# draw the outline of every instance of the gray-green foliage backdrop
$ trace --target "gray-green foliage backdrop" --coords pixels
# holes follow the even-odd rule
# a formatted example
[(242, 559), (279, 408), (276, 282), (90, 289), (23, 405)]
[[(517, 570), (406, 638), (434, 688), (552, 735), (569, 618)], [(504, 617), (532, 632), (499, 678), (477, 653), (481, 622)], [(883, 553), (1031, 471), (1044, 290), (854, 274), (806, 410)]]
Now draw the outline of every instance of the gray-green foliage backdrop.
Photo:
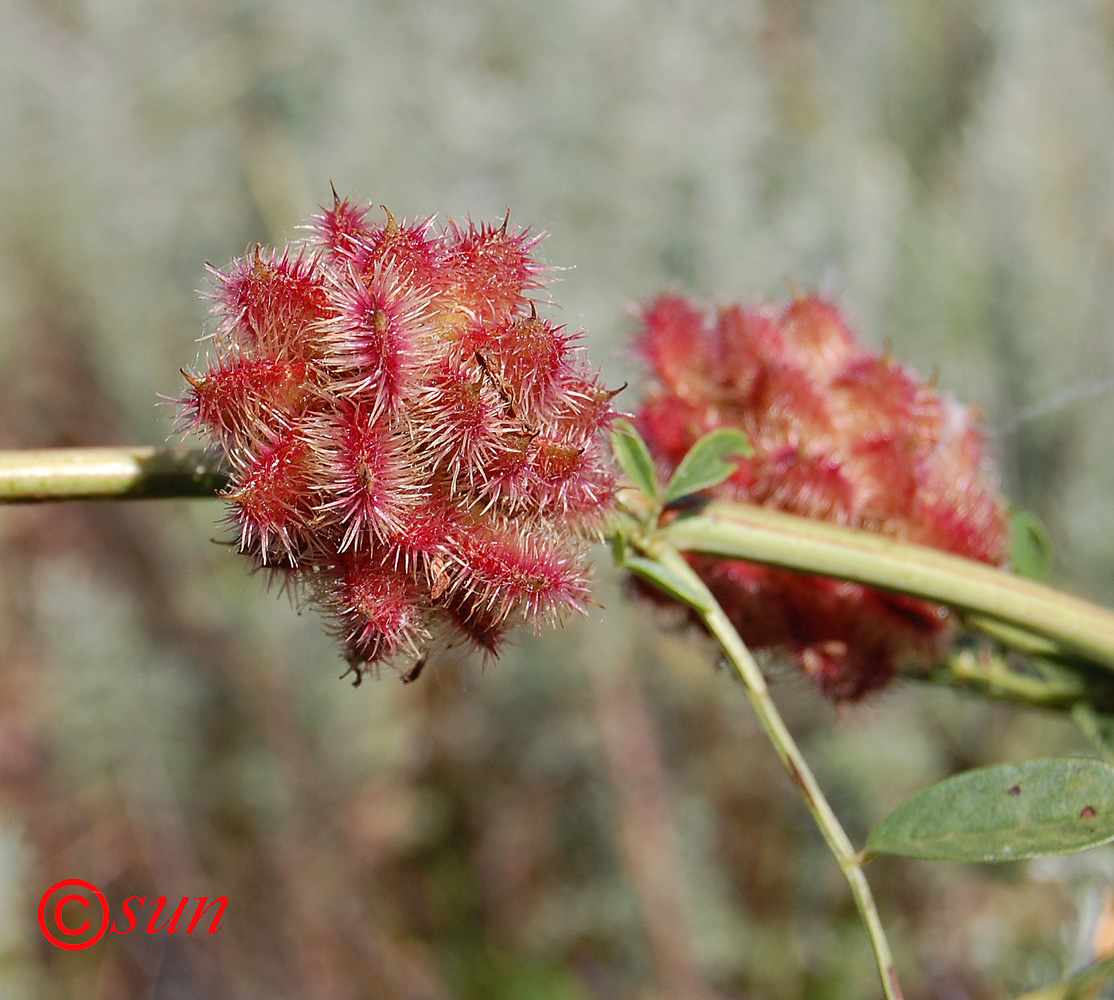
[[(1114, 5), (1098, 0), (692, 0), (682, 5), (649, 0), (321, 0), (8, 0), (0, 6), (0, 447), (160, 442), (170, 434), (179, 368), (194, 361), (206, 311), (204, 266), (285, 237), (336, 189), (406, 216), (502, 218), (544, 230), (560, 320), (578, 329), (612, 385), (637, 380), (629, 307), (660, 290), (679, 289), (721, 302), (787, 296), (790, 281), (837, 296), (863, 337), (981, 406), (1009, 495), (1046, 519), (1058, 543), (1057, 583), (1114, 603)], [(55, 997), (833, 997), (878, 995), (868, 949), (843, 883), (732, 684), (702, 640), (631, 601), (600, 559), (600, 611), (562, 631), (523, 637), (504, 659), (485, 665), (443, 651), (413, 687), (388, 676), (353, 692), (316, 620), (268, 594), (227, 546), (217, 503), (195, 501), (0, 511), (0, 995)], [(1044, 983), (1109, 947), (1114, 862), (1102, 851), (1066, 861), (990, 870), (879, 861), (870, 869), (912, 995), (994, 998)], [(856, 838), (912, 790), (965, 765), (1079, 748), (1065, 723), (905, 686), (839, 715), (777, 666), (776, 694)], [(225, 927), (211, 937), (113, 936), (72, 955), (48, 946), (34, 922), (42, 890), (66, 876), (94, 880), (117, 906), (126, 895), (228, 895)]]

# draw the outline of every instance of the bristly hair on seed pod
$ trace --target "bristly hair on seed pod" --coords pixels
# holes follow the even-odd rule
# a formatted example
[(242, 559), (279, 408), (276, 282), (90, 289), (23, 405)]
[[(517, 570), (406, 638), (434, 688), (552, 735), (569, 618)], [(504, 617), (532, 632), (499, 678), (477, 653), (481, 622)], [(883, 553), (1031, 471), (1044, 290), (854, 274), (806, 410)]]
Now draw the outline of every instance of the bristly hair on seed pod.
[(287, 358), (309, 358), (316, 355), (316, 340), (311, 331), (329, 310), (323, 275), (317, 265), (316, 255), (306, 248), (288, 245), (282, 252), (257, 245), (252, 254), (234, 262), (227, 272), (217, 272), (218, 285), (213, 295), (215, 302), (214, 313), (220, 318), (214, 333), (220, 349), (233, 353), (238, 348), (254, 357)]
[[(942, 394), (907, 369), (858, 345), (836, 304), (815, 295), (798, 295), (786, 306), (708, 308), (676, 295), (665, 295), (641, 309), (638, 347), (650, 370), (650, 382), (635, 422), (666, 476), (705, 432), (726, 426), (743, 429), (755, 450), (714, 495), (867, 530), (1000, 566), (1007, 557), (1007, 517), (994, 474), (985, 455), (975, 411)], [(749, 646), (787, 650), (826, 694), (839, 701), (855, 700), (885, 685), (903, 665), (927, 665), (941, 655), (955, 630), (954, 617), (935, 605), (857, 585), (731, 560), (691, 557), (693, 563)]]
[(509, 229), (509, 211), (500, 226), (450, 223), (443, 270), (438, 276), (443, 289), (466, 315), (481, 322), (499, 322), (520, 312), (528, 302), (527, 293), (544, 288), (541, 278), (545, 270), (531, 255), (542, 237), (528, 232)]
[(532, 295), (543, 289), (545, 269), (535, 256), (540, 236), (501, 224), (406, 222), (334, 196), (333, 205), (311, 219), (307, 239), (276, 250), (257, 247), (216, 275), (212, 331), (205, 339), (205, 366), (183, 374), (189, 387), (179, 401), (179, 424), (224, 451), (232, 477), (225, 496), (242, 551), (293, 593), (304, 594), (326, 615), (358, 680), (367, 668), (415, 657), (432, 634), (446, 631), (493, 655), (514, 626), (556, 621), (589, 599), (585, 539), (597, 533), (617, 489), (604, 440), (614, 417), (611, 396), (586, 361), (575, 337), (539, 316)]

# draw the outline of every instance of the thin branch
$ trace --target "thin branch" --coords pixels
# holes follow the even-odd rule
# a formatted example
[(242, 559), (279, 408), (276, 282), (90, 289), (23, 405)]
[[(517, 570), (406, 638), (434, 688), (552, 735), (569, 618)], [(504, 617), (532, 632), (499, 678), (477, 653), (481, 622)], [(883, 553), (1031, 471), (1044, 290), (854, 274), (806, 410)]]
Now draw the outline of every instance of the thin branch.
[(931, 600), (977, 616), (1006, 624), (1019, 632), (1052, 640), (1062, 653), (1077, 655), (1114, 670), (1114, 613), (1026, 579), (934, 549), (903, 543), (869, 532), (842, 527), (749, 505), (716, 501), (678, 518), (659, 530), (658, 537), (679, 550), (733, 558), (848, 580)]
[(751, 705), (784, 767), (798, 788), (849, 885), (871, 941), (887, 1000), (903, 1000), (891, 951), (868, 883), (859, 863), (859, 857), (769, 694), (767, 684), (756, 662), (721, 608), (696, 574), (676, 550), (667, 545), (651, 543), (644, 551), (646, 556), (664, 565), (677, 577), (683, 579), (692, 592), (701, 594), (701, 604), (694, 607), (711, 634), (716, 638), (745, 686)]
[(1114, 693), (1109, 674), (1086, 669), (1087, 663), (1077, 667), (1072, 664), (1040, 659), (1013, 663), (1011, 655), (991, 645), (959, 643), (955, 646), (940, 665), (926, 673), (914, 669), (903, 675), (909, 680), (970, 691), (986, 698), (1050, 710), (1071, 711), (1078, 705), (1086, 705), (1101, 711), (1110, 711), (1114, 706)]
[(56, 449), (0, 452), (0, 504), (69, 500), (213, 497), (228, 481), (218, 458), (204, 451), (146, 446)]

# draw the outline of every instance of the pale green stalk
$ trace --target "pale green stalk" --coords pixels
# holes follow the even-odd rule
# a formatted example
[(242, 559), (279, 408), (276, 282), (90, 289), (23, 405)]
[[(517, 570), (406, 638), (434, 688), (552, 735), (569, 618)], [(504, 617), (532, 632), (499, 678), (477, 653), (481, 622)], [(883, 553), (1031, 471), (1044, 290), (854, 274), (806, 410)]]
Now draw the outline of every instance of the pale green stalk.
[[(940, 602), (966, 613), (968, 622), (1013, 647), (1038, 655), (1075, 654), (1114, 670), (1114, 613), (986, 565), (920, 546), (911, 545), (873, 534), (744, 504), (716, 501), (678, 518), (657, 531), (676, 549), (734, 558), (850, 580)], [(206, 497), (214, 494), (227, 483), (218, 459), (203, 451), (144, 446), (0, 452), (0, 503), (107, 498)]]
[(984, 697), (1048, 709), (1070, 709), (1079, 704), (1102, 705), (1109, 706), (1111, 702), (1111, 685), (1107, 674), (1100, 677), (1051, 661), (1030, 661), (1024, 671), (1015, 668), (1010, 662), (1008, 653), (987, 645), (974, 648), (959, 647), (949, 652), (944, 663), (928, 672), (912, 672), (906, 675), (909, 679), (972, 691)]
[(218, 459), (203, 451), (145, 446), (55, 449), (0, 452), (0, 504), (65, 500), (211, 497), (227, 483)]
[[(659, 530), (657, 536), (679, 550), (739, 559), (858, 582), (938, 602), (972, 615), (975, 625), (981, 616), (1026, 634), (1052, 640), (1059, 651), (1077, 655), (1114, 670), (1114, 613), (1010, 573), (933, 549), (900, 542), (882, 536), (744, 504), (713, 501), (692, 514), (679, 517)], [(1044, 642), (1042, 652), (1053, 650)]]
[(892, 956), (869, 885), (859, 863), (858, 854), (827, 801), (817, 781), (769, 694), (766, 682), (755, 660), (715, 599), (677, 551), (669, 546), (652, 543), (643, 550), (646, 557), (655, 560), (683, 579), (691, 590), (701, 594), (701, 604), (694, 607), (711, 634), (717, 639), (743, 683), (758, 719), (784, 766), (801, 793), (834, 857), (848, 882), (871, 940), (885, 994), (888, 1000), (901, 1000), (902, 994)]

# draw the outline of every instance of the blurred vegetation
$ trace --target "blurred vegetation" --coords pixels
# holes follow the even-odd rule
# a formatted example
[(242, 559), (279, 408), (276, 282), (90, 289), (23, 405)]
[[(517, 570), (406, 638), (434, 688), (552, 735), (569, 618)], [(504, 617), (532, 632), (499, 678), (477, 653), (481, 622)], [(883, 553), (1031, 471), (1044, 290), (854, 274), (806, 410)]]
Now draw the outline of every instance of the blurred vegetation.
[[(176, 394), (205, 318), (203, 260), (221, 265), (256, 241), (279, 241), (335, 187), (404, 215), (503, 216), (547, 230), (561, 320), (580, 328), (613, 385), (636, 376), (624, 308), (666, 287), (726, 300), (785, 295), (786, 279), (839, 296), (864, 334), (983, 408), (1011, 497), (1047, 521), (1058, 546), (1055, 583), (1114, 604), (1114, 198), (1114, 6), (1106, 0), (743, 0), (573, 0), (545, 5), (512, 0), (275, 0), (6, 0), (0, 21), (0, 447), (159, 443), (171, 430), (158, 396)], [(634, 606), (602, 564), (599, 612), (483, 666), (442, 649), (412, 687), (388, 677), (352, 691), (335, 648), (231, 555), (213, 502), (154, 502), (0, 510), (0, 992), (3, 996), (409, 998), (867, 997), (878, 993), (870, 951), (839, 873), (711, 648), (661, 613)], [(1114, 941), (1114, 855), (1107, 848), (1079, 857), (992, 869), (879, 860), (869, 869), (910, 995), (976, 1000), (1032, 989), (1108, 950)], [(838, 714), (773, 663), (777, 697), (851, 832), (858, 837), (908, 793), (960, 767), (1082, 748), (1065, 720), (905, 686)], [(46, 943), (33, 919), (42, 890), (67, 876), (93, 880), (109, 895), (227, 895), (230, 909), (216, 936), (110, 936), (86, 952), (64, 953)]]

